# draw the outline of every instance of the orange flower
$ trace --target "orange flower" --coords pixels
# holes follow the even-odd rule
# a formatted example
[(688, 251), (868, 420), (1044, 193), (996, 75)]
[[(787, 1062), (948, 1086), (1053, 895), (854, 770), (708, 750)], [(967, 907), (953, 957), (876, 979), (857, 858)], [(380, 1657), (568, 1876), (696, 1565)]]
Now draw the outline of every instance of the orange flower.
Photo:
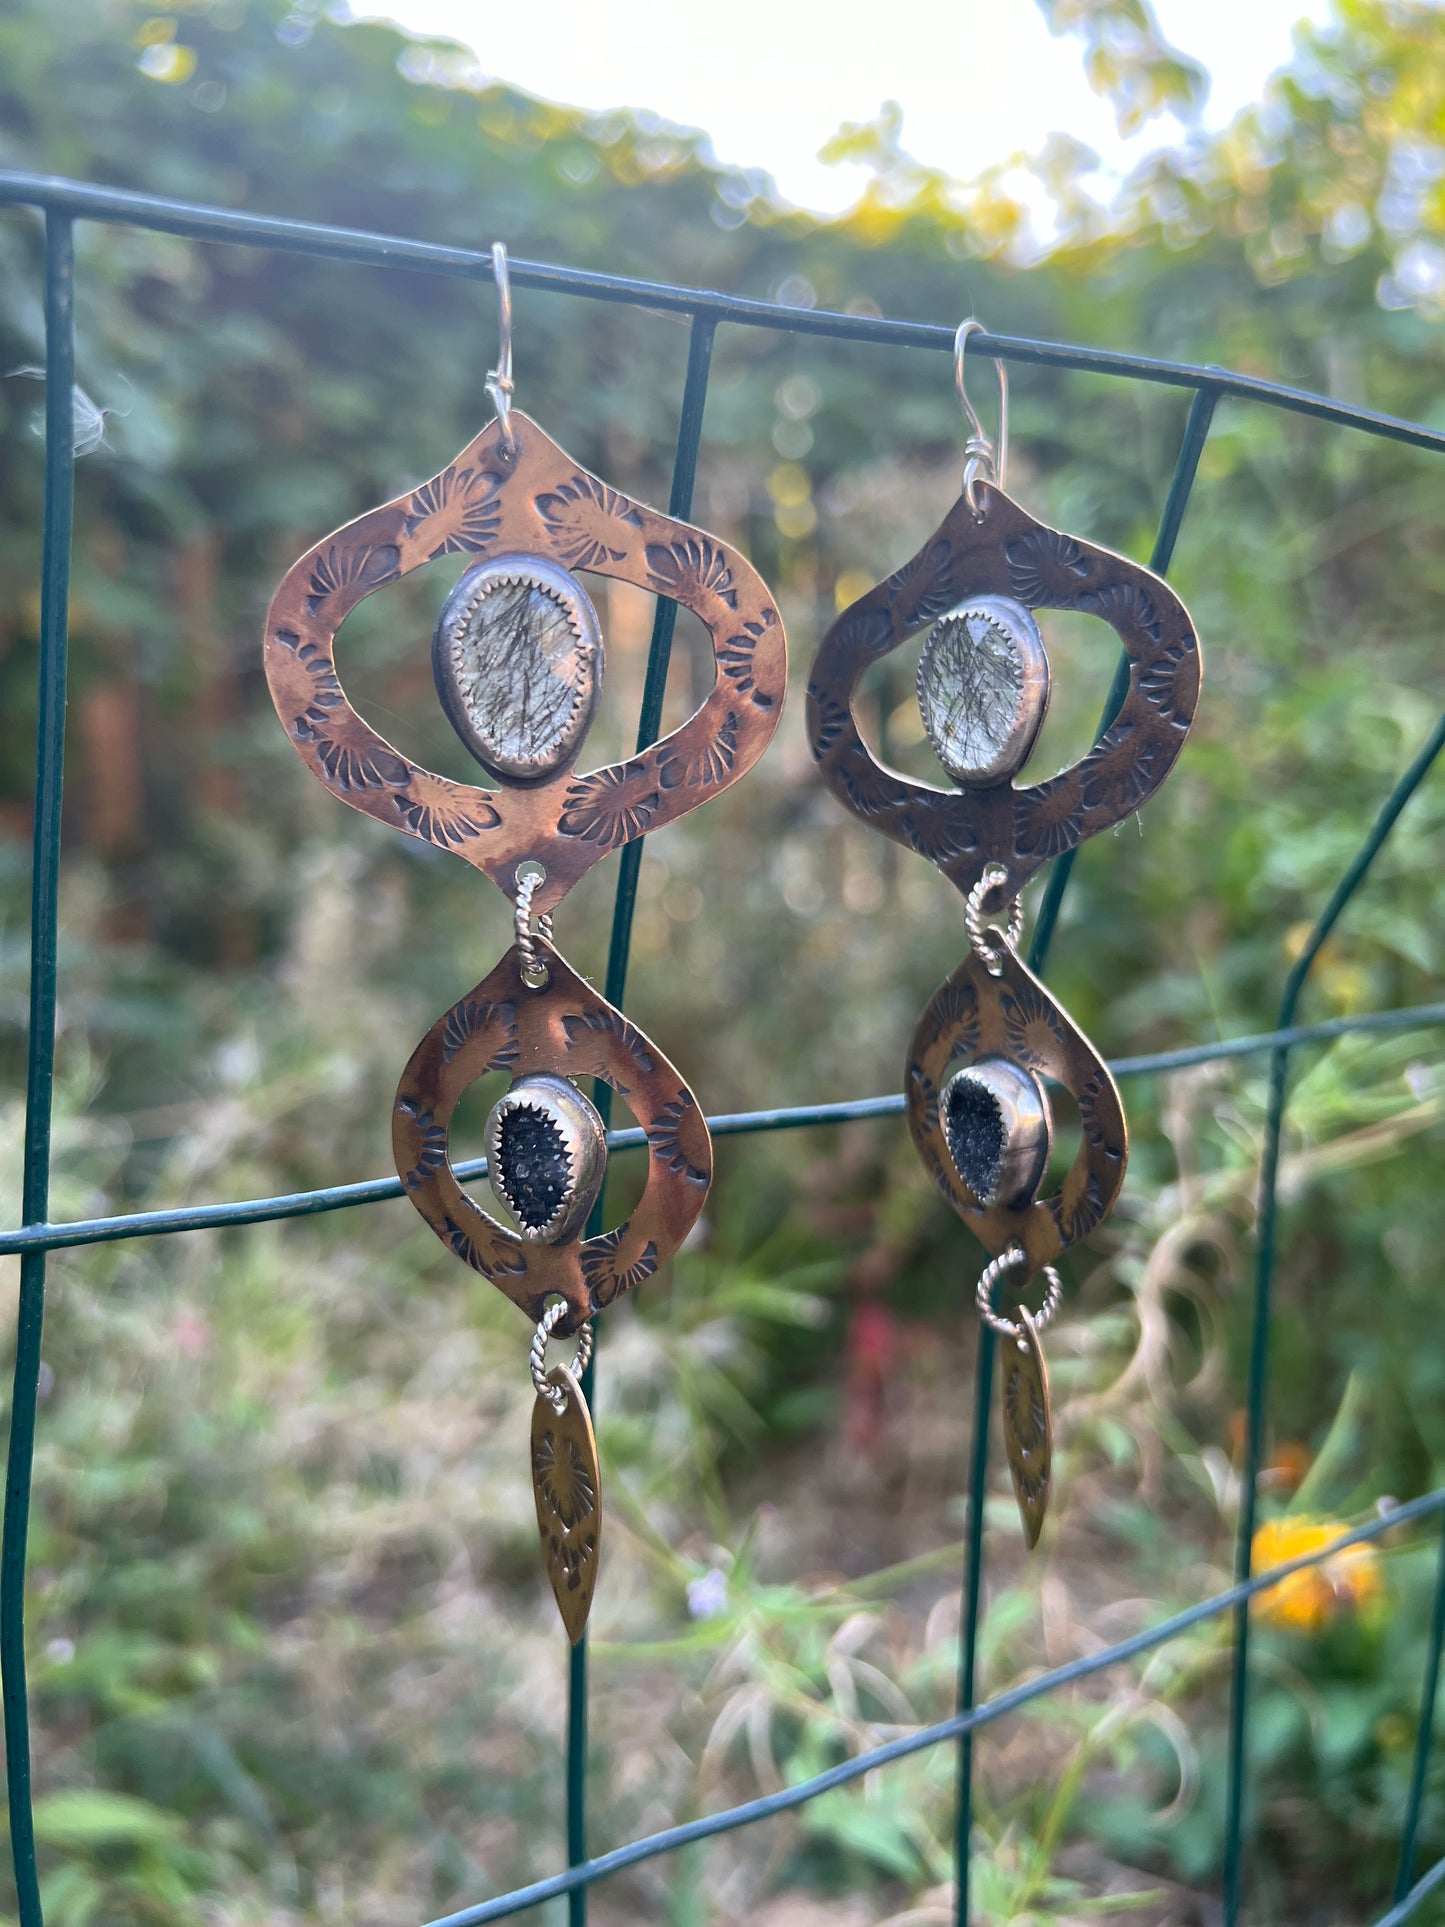
[[(1330, 1620), (1345, 1613), (1363, 1613), (1378, 1602), (1384, 1589), (1379, 1558), (1372, 1544), (1354, 1544), (1314, 1566), (1293, 1574), (1257, 1597), (1256, 1608), (1262, 1622), (1312, 1635), (1320, 1633)], [(1253, 1572), (1258, 1573), (1328, 1547), (1351, 1529), (1338, 1522), (1301, 1516), (1265, 1522), (1253, 1539)]]
[(1273, 1491), (1291, 1495), (1299, 1488), (1310, 1468), (1312, 1460), (1308, 1447), (1297, 1441), (1284, 1441), (1277, 1446), (1270, 1462), (1261, 1472), (1261, 1483)]

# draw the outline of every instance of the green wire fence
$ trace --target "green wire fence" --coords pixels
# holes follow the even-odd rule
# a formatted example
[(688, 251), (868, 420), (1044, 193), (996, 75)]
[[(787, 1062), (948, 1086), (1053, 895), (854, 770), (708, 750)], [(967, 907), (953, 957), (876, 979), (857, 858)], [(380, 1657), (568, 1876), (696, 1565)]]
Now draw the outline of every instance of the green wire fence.
[[(1397, 1927), (1445, 1885), (1445, 1858), (1417, 1877), (1416, 1854), (1445, 1632), (1445, 1487), (1399, 1506), (1320, 1550), (1258, 1575), (1250, 1572), (1266, 1405), (1280, 1145), (1293, 1049), (1352, 1031), (1436, 1026), (1445, 1021), (1442, 1002), (1301, 1026), (1294, 1019), (1319, 950), (1365, 881), (1393, 826), (1445, 746), (1444, 716), (1387, 796), (1285, 982), (1274, 1032), (1114, 1062), (1114, 1074), (1128, 1077), (1243, 1055), (1269, 1055), (1269, 1098), (1260, 1188), (1244, 1465), (1234, 1586), (1155, 1626), (980, 1704), (975, 1699), (993, 1334), (981, 1328), (973, 1415), (958, 1712), (799, 1784), (589, 1857), (587, 1838), (587, 1654), (585, 1641), (572, 1651), (567, 1739), (567, 1870), (452, 1914), (430, 1927), (479, 1927), (567, 1895), (570, 1927), (586, 1927), (588, 1890), (597, 1882), (643, 1861), (776, 1816), (927, 1747), (957, 1745), (957, 1922), (968, 1924), (974, 1733), (1060, 1688), (1160, 1646), (1201, 1621), (1234, 1616), (1223, 1922), (1236, 1927), (1244, 1901), (1251, 1603), (1260, 1593), (1348, 1547), (1439, 1515), (1441, 1541), (1413, 1764), (1391, 1904), (1372, 1927)], [(20, 1927), (42, 1924), (33, 1828), (24, 1617), (24, 1588), (47, 1255), (53, 1249), (309, 1215), (402, 1196), (394, 1176), (296, 1194), (61, 1223), (47, 1221), (57, 970), (57, 915), (73, 491), (74, 221), (82, 219), (129, 225), (195, 238), (480, 281), (491, 279), (491, 254), (202, 206), (53, 178), (0, 173), (0, 203), (39, 210), (45, 225), (46, 439), (38, 718), (35, 781), (27, 1093), (21, 1228), (0, 1235), (0, 1254), (20, 1257), (15, 1368), (0, 1554), (0, 1646), (11, 1837)], [(669, 504), (673, 517), (690, 516), (713, 345), (720, 324), (949, 353), (954, 327), (802, 309), (513, 259), (513, 284), (689, 316), (690, 343)], [(1217, 405), (1228, 400), (1273, 407), (1445, 456), (1445, 432), (1226, 370), (1006, 336), (978, 335), (976, 353), (1179, 388), (1192, 397), (1150, 564), (1167, 571)], [(901, 1095), (710, 1118), (715, 1135), (790, 1129), (902, 1114)], [(621, 854), (604, 991), (614, 1004), (623, 1000), (643, 844), (634, 841)], [(638, 728), (639, 750), (658, 736), (676, 609), (663, 599), (655, 617)], [(1043, 970), (1074, 853), (1055, 862), (1043, 899), (1028, 962)], [(1107, 727), (1128, 689), (1128, 658), (1121, 660), (1100, 726)], [(642, 1143), (638, 1129), (608, 1134), (617, 1149)], [(457, 1168), (464, 1179), (485, 1171), (477, 1161)]]

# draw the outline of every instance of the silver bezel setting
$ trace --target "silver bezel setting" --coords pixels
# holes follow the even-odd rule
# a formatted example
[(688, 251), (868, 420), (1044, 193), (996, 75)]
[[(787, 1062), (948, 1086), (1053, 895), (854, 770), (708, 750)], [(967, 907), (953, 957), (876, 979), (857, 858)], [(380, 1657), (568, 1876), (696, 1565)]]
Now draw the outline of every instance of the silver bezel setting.
[[(989, 1056), (960, 1069), (946, 1080), (939, 1094), (940, 1119), (944, 1140), (961, 1182), (982, 1208), (1022, 1209), (1033, 1202), (1044, 1179), (1052, 1149), (1053, 1133), (1051, 1109), (1041, 1079), (1007, 1057)], [(958, 1166), (947, 1125), (951, 1096), (963, 1084), (985, 1093), (996, 1109), (1003, 1136), (1003, 1146), (987, 1196), (975, 1191)]]
[[(443, 606), (434, 631), (432, 653), (435, 683), (445, 713), (467, 749), (489, 773), (508, 783), (538, 783), (555, 775), (575, 761), (599, 700), (604, 670), (604, 653), (599, 621), (594, 606), (580, 582), (566, 570), (539, 555), (506, 554), (475, 564), (460, 577)], [(458, 652), (464, 629), (476, 618), (487, 598), (502, 588), (524, 586), (542, 593), (564, 614), (576, 642), (581, 671), (570, 714), (556, 735), (554, 750), (542, 757), (509, 754), (480, 733), (462, 693)]]
[[(485, 1126), (484, 1143), (489, 1182), (497, 1200), (515, 1218), (517, 1235), (531, 1243), (560, 1244), (581, 1229), (600, 1191), (605, 1174), (607, 1157), (606, 1134), (600, 1115), (589, 1099), (568, 1080), (552, 1073), (535, 1073), (517, 1079), (491, 1109)], [(564, 1197), (544, 1225), (530, 1226), (523, 1222), (514, 1199), (507, 1191), (500, 1165), (502, 1123), (509, 1114), (526, 1109), (548, 1117), (560, 1136), (569, 1167)]]
[[(1008, 780), (1023, 766), (1031, 753), (1046, 713), (1050, 689), (1050, 667), (1042, 636), (1031, 612), (1021, 603), (1007, 597), (981, 596), (963, 600), (933, 622), (918, 664), (916, 690), (925, 731), (940, 762), (959, 787), (987, 788)], [(1020, 677), (1014, 725), (993, 757), (985, 763), (966, 765), (954, 756), (938, 715), (948, 697), (933, 671), (937, 656), (954, 629), (967, 624), (970, 618), (979, 618), (1005, 636), (1018, 661)]]

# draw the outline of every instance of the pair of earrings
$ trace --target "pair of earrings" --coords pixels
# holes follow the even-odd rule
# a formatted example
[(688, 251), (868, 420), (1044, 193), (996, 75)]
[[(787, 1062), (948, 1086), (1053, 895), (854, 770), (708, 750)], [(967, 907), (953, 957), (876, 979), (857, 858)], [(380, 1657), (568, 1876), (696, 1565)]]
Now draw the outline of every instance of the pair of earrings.
[[(403, 1069), (393, 1112), (393, 1152), (406, 1194), (449, 1250), (515, 1301), (533, 1322), (531, 1467), (544, 1563), (570, 1640), (581, 1638), (596, 1586), (602, 1517), (597, 1445), (582, 1388), (594, 1314), (653, 1275), (687, 1238), (711, 1186), (712, 1142), (694, 1093), (656, 1046), (570, 967), (553, 941), (552, 916), (573, 884), (612, 850), (682, 816), (741, 778), (762, 755), (780, 720), (787, 672), (784, 630), (766, 585), (744, 557), (715, 537), (639, 504), (582, 469), (512, 404), (511, 308), (505, 249), (492, 249), (502, 342), (487, 386), (496, 417), (439, 475), (322, 540), (287, 571), (267, 614), (264, 667), (279, 718), (310, 770), (343, 802), (472, 863), (513, 902), (514, 942), (492, 971), (434, 1024)], [(851, 810), (934, 861), (966, 895), (971, 955), (930, 1004), (909, 1049), (908, 1122), (942, 1193), (994, 1255), (978, 1286), (980, 1312), (1006, 1335), (1005, 1410), (1011, 1467), (1031, 1544), (1042, 1520), (1049, 1478), (1049, 1391), (1038, 1336), (1059, 1298), (1055, 1257), (1103, 1219), (1122, 1183), (1126, 1133), (1117, 1093), (1102, 1060), (1018, 959), (1018, 892), (1041, 863), (1132, 811), (1167, 773), (1187, 730), (1198, 688), (1198, 648), (1177, 598), (1145, 569), (1040, 526), (1001, 493), (1002, 470), (962, 388), (968, 322), (955, 350), (959, 391), (973, 426), (963, 496), (917, 558), (842, 614), (821, 643), (808, 693), (808, 731), (826, 779)], [(474, 556), (442, 608), (431, 647), (436, 688), (447, 719), (497, 787), (467, 786), (416, 766), (353, 710), (335, 670), (334, 641), (343, 620), (368, 594), (450, 554)], [(690, 608), (706, 626), (715, 659), (715, 686), (689, 721), (625, 763), (574, 773), (604, 678), (604, 637), (578, 570), (624, 581)], [(1013, 788), (1048, 701), (1048, 663), (1031, 608), (1090, 608), (1116, 627), (1135, 665), (1117, 724), (1084, 763), (1036, 789)], [(851, 700), (864, 668), (928, 626), (918, 685), (925, 725), (957, 792), (915, 784), (880, 766), (858, 733)], [(649, 1170), (637, 1210), (610, 1232), (586, 1235), (607, 1172), (606, 1130), (580, 1080), (605, 1083), (628, 1103), (647, 1140)], [(515, 1228), (486, 1213), (459, 1184), (450, 1159), (450, 1123), (464, 1091), (495, 1070), (511, 1079), (485, 1125), (489, 1183)], [(1074, 1092), (1084, 1121), (1084, 1144), (1058, 1195), (1039, 1201), (1051, 1141), (1046, 1076)], [(1041, 1269), (1049, 1287), (1040, 1313), (1000, 1311), (995, 1294), (1007, 1282), (1015, 1300)], [(578, 1335), (573, 1367), (547, 1365), (549, 1339)]]

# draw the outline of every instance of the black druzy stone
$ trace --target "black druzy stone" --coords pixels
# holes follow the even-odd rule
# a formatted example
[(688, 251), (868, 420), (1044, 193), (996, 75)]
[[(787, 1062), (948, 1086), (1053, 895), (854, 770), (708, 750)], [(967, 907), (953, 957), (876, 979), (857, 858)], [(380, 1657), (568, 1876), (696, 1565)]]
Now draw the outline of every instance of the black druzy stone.
[(555, 1122), (542, 1111), (529, 1105), (508, 1109), (500, 1120), (498, 1163), (502, 1189), (518, 1220), (530, 1230), (541, 1230), (552, 1220), (567, 1195), (571, 1181), (570, 1161), (561, 1132)]
[(964, 1184), (981, 1204), (992, 1205), (1006, 1146), (1006, 1127), (997, 1097), (980, 1081), (962, 1077), (954, 1082), (946, 1095), (943, 1125), (950, 1154)]

